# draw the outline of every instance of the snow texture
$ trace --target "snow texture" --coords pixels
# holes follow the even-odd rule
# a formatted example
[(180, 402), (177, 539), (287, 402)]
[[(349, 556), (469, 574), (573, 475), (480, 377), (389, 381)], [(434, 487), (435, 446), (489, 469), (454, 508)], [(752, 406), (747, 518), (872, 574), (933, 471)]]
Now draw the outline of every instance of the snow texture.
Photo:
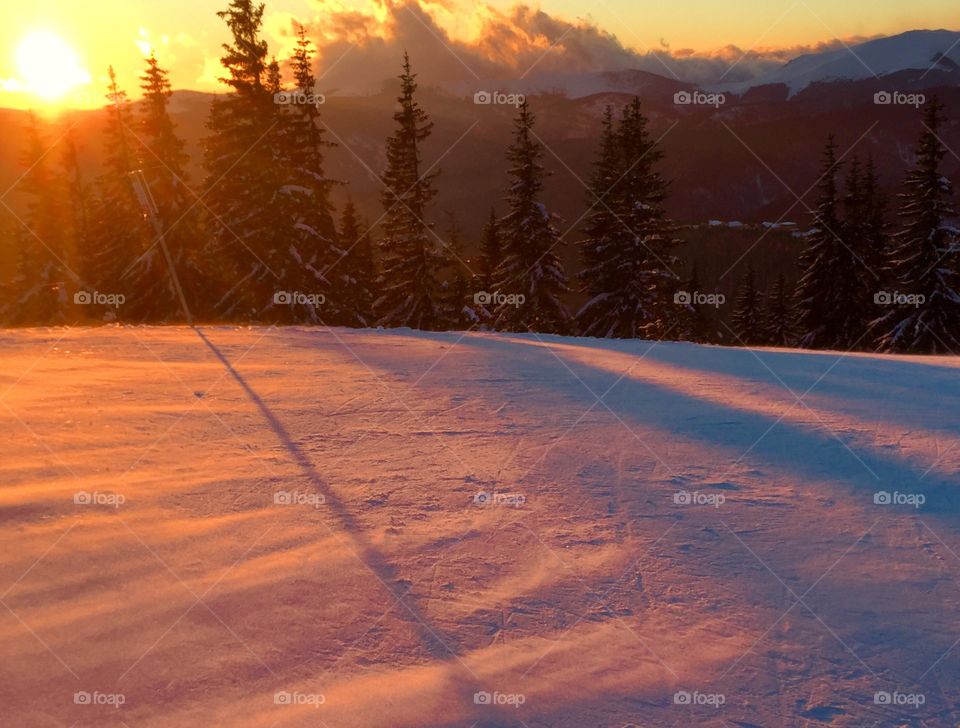
[[(960, 592), (960, 433), (957, 359), (705, 347), (683, 344), (513, 335), (293, 329), (111, 328), (2, 331), (2, 516), (0, 722), (4, 727), (64, 726), (354, 726), (834, 726), (955, 725), (960, 718), (958, 611)], [(877, 492), (925, 498), (923, 505), (875, 503)], [(123, 705), (96, 704), (118, 694)]]

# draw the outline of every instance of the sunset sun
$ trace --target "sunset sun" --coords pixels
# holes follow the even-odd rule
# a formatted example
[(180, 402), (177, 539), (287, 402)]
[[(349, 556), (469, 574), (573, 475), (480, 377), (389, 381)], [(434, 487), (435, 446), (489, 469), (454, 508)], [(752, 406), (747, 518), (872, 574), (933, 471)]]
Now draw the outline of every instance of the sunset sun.
[(46, 101), (55, 101), (61, 99), (70, 91), (80, 85), (90, 83), (90, 76), (83, 66), (76, 52), (61, 38), (55, 34), (47, 31), (36, 31), (26, 36), (17, 47), (16, 56), (18, 70), (25, 84), (25, 89)]

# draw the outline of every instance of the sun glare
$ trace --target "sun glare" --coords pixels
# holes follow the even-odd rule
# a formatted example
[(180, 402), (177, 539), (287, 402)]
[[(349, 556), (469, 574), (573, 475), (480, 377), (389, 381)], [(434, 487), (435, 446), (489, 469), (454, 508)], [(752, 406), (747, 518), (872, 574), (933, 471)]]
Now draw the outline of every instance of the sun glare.
[(16, 52), (17, 67), (25, 86), (24, 90), (32, 93), (46, 101), (58, 101), (76, 87), (90, 82), (90, 75), (83, 67), (77, 54), (64, 40), (55, 34), (47, 31), (36, 31), (26, 36), (19, 45)]

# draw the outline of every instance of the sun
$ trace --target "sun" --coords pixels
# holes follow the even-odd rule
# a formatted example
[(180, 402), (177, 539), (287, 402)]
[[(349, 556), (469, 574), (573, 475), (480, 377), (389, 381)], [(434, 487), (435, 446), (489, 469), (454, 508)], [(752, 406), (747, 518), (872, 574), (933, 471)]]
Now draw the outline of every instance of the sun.
[(63, 98), (68, 92), (81, 85), (90, 83), (90, 75), (83, 67), (77, 54), (64, 40), (57, 35), (48, 31), (35, 31), (23, 38), (16, 51), (17, 66), (26, 90), (46, 101), (56, 101)]

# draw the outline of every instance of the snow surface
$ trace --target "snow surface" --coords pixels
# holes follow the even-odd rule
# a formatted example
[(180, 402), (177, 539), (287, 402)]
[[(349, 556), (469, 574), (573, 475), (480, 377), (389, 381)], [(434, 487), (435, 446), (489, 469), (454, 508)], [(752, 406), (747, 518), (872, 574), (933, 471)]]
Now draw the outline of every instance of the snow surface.
[[(836, 726), (957, 725), (960, 707), (960, 555), (960, 386), (956, 359), (813, 353), (511, 335), (292, 329), (113, 328), (0, 331), (0, 429), (7, 454), (0, 463), (0, 645), (0, 726), (257, 726), (528, 726)], [(923, 506), (875, 504), (876, 491), (924, 496)], [(477, 692), (496, 693), (500, 706), (474, 702)], [(98, 493), (94, 506), (73, 502), (77, 492)], [(714, 505), (676, 503), (680, 490)], [(276, 492), (294, 493), (291, 504), (275, 503)], [(507, 503), (474, 502), (485, 491)], [(902, 705), (875, 704), (887, 693)]]

